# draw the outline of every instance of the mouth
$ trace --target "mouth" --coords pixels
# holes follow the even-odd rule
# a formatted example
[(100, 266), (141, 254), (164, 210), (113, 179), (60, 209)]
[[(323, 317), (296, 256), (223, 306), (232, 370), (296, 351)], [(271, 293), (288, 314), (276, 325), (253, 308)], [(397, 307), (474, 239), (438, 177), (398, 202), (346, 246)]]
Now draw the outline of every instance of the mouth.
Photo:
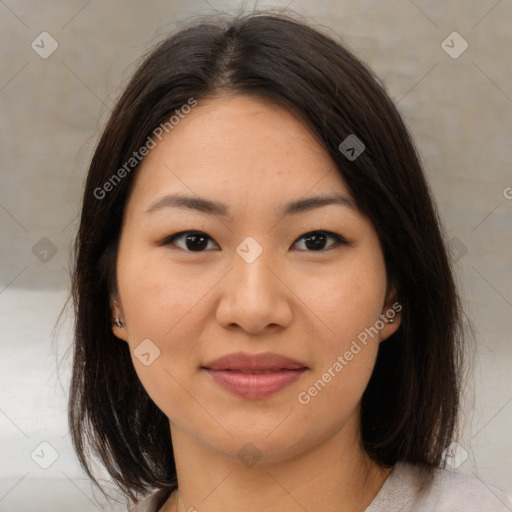
[(217, 384), (227, 391), (242, 397), (255, 399), (268, 397), (286, 388), (299, 379), (309, 368), (302, 363), (280, 355), (271, 353), (257, 354), (236, 353), (223, 357), (205, 365), (201, 369), (207, 372)]

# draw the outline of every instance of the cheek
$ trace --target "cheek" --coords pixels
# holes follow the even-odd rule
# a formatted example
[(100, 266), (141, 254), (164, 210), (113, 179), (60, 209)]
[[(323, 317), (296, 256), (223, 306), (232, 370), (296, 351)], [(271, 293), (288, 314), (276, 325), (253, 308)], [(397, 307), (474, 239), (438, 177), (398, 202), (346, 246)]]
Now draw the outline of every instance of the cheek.
[(382, 310), (386, 284), (385, 267), (360, 253), (352, 258), (348, 258), (336, 267), (329, 268), (328, 274), (313, 276), (303, 279), (298, 294), (313, 313), (316, 322), (324, 333), (327, 341), (331, 340), (339, 348), (343, 348), (344, 343), (349, 342), (366, 329), (374, 326)]
[(195, 276), (193, 272), (185, 273), (178, 268), (173, 268), (165, 257), (164, 252), (157, 251), (150, 257), (146, 254), (138, 254), (134, 251), (124, 253), (119, 259), (118, 266), (119, 289), (127, 321), (130, 325), (131, 332), (147, 336), (143, 331), (150, 332), (157, 338), (162, 338), (171, 331), (188, 315), (193, 314), (194, 306), (207, 290), (209, 281), (216, 282), (212, 279)]
[(362, 281), (358, 276), (345, 274), (322, 291), (318, 290), (311, 298), (315, 313), (321, 321), (321, 325), (317, 331), (316, 341), (314, 351), (315, 366), (301, 391), (300, 403), (310, 402), (308, 406), (314, 411), (316, 417), (329, 417), (328, 423), (337, 424), (343, 423), (353, 412), (359, 403), (373, 371), (379, 347), (379, 331), (374, 327), (381, 311), (382, 289), (373, 282)]
[(306, 385), (311, 386), (312, 398), (320, 409), (335, 404), (340, 418), (354, 408), (362, 395), (372, 374), (379, 346), (379, 330), (382, 326), (376, 323), (382, 310), (386, 286), (386, 274), (383, 260), (375, 255), (373, 246), (366, 251), (360, 250), (349, 255), (334, 269), (329, 269), (329, 275), (310, 277), (303, 283), (300, 293), (307, 297), (305, 301), (314, 313), (311, 317), (318, 326), (314, 352), (315, 366), (311, 376)]
[[(151, 258), (134, 250), (122, 253), (118, 261), (119, 290), (129, 331), (129, 338), (128, 342), (135, 370), (144, 388), (155, 403), (168, 417), (173, 418), (180, 411), (189, 411), (191, 404), (190, 396), (183, 385), (188, 379), (187, 371), (197, 363), (197, 345), (193, 341), (200, 338), (200, 330), (203, 320), (197, 317), (201, 312), (200, 308), (194, 307), (205, 293), (209, 280), (194, 279), (194, 282), (182, 272), (170, 269), (170, 265), (160, 257)], [(143, 358), (139, 358), (142, 346), (148, 347), (151, 363), (146, 365)], [(152, 345), (140, 345), (146, 339), (151, 341)], [(190, 363), (188, 368), (183, 361)]]
[[(169, 365), (168, 353), (164, 353), (149, 366), (144, 366), (134, 359), (135, 370), (144, 389), (156, 405), (171, 421), (178, 421), (182, 423), (194, 423), (196, 429), (202, 425), (211, 429), (212, 425), (208, 423), (208, 419), (198, 402), (192, 399), (186, 383), (186, 376), (180, 372), (180, 365)], [(180, 361), (182, 367), (184, 362)]]

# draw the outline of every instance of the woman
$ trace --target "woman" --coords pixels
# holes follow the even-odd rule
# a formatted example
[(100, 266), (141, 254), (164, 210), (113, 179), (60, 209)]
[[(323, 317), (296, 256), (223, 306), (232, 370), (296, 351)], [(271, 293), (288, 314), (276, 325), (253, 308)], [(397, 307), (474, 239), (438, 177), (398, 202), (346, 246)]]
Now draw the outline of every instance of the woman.
[(96, 454), (125, 494), (138, 504), (133, 511), (378, 511), (511, 510), (507, 495), (475, 478), (443, 469), (457, 431), (463, 357), (462, 312), (438, 216), (411, 138), (399, 114), (376, 77), (339, 42), (296, 17), (266, 12), (229, 19), (213, 18), (195, 24), (166, 39), (145, 57), (113, 110), (95, 153), (88, 173), (77, 240), (73, 290), (77, 318), (69, 413), (73, 441), (80, 461), (93, 481), (89, 452)]

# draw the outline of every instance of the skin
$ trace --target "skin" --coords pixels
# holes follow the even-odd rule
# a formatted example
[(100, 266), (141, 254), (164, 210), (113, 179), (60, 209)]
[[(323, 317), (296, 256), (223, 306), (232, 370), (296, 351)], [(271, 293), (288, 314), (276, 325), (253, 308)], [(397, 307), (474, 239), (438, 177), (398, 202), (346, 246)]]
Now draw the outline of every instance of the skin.
[[(175, 491), (162, 510), (236, 511), (363, 511), (375, 496), (390, 472), (371, 461), (360, 445), (360, 400), (373, 370), (379, 344), (399, 328), (401, 316), (398, 312), (394, 323), (385, 325), (306, 406), (296, 399), (326, 372), (365, 328), (371, 327), (397, 300), (392, 286), (387, 296), (388, 284), (382, 250), (373, 224), (355, 208), (332, 204), (286, 217), (277, 212), (289, 201), (320, 194), (337, 194), (353, 199), (332, 160), (303, 123), (286, 110), (259, 99), (240, 95), (226, 95), (202, 101), (148, 154), (138, 170), (125, 211), (117, 262), (118, 296), (112, 299), (112, 313), (127, 324), (123, 327), (112, 326), (115, 335), (129, 344), (135, 369), (148, 394), (169, 419), (178, 474), (180, 502)], [(293, 385), (265, 399), (247, 399), (229, 393), (212, 380), (200, 367), (221, 356), (239, 351), (251, 353), (274, 352), (302, 362), (309, 368)], [(174, 206), (145, 213), (156, 200), (167, 193), (179, 193), (221, 201), (229, 207), (231, 219)], [(208, 245), (199, 252), (183, 237), (166, 246), (158, 243), (176, 232), (199, 230), (208, 235)], [(323, 251), (309, 248), (302, 236), (317, 229), (342, 235), (349, 243), (337, 245), (335, 239), (326, 238)], [(235, 250), (250, 235), (264, 250), (256, 260), (248, 264)], [(133, 353), (145, 338), (159, 348), (161, 354), (147, 367)], [(249, 441), (262, 457), (254, 466), (248, 468), (236, 454)]]

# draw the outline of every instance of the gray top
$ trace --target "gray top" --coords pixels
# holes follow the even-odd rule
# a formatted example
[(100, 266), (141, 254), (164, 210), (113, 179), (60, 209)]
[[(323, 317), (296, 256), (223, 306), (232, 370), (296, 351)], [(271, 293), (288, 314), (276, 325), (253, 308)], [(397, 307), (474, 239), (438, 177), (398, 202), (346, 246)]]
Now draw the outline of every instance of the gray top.
[[(512, 512), (512, 496), (508, 496), (502, 491), (481, 481), (478, 477), (468, 476), (458, 472), (441, 469), (436, 469), (432, 481), (428, 479), (425, 472), (421, 467), (401, 462), (396, 464), (380, 490), (370, 505), (366, 508), (365, 512), (495, 512)], [(141, 502), (135, 507), (128, 510), (128, 512), (158, 512), (155, 502), (162, 491), (157, 491)]]

